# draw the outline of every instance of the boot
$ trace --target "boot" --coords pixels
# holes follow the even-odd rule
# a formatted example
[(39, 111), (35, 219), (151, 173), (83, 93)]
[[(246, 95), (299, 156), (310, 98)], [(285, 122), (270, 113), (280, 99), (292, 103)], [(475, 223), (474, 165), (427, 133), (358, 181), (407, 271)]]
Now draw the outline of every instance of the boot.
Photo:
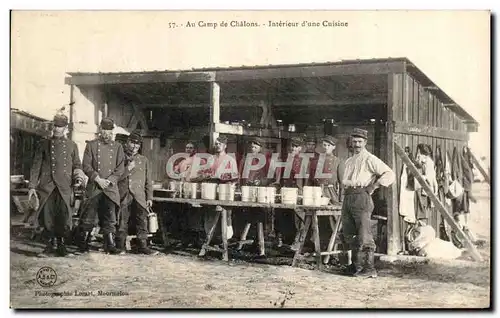
[(106, 233), (108, 234), (104, 235), (104, 248), (105, 246), (104, 251), (108, 254), (110, 254), (115, 255), (120, 253), (120, 252), (116, 247), (114, 239), (114, 234), (112, 233)]
[(376, 278), (377, 276), (377, 272), (374, 265), (374, 250), (370, 249), (366, 249), (365, 252), (364, 265), (362, 270), (358, 273), (353, 276), (359, 277), (370, 278)]
[(67, 250), (65, 245), (65, 241), (63, 237), (60, 237), (55, 239), (58, 241), (58, 244), (56, 252), (58, 256), (63, 257), (68, 256), (69, 254)]
[(159, 254), (159, 252), (151, 249), (147, 246), (147, 241), (144, 239), (140, 239), (139, 242), (138, 253), (141, 254), (149, 255), (153, 256)]
[(116, 247), (119, 251), (120, 256), (121, 255), (125, 255), (126, 253), (126, 240), (122, 235), (118, 235), (116, 238)]
[(50, 238), (44, 250), (39, 254), (37, 256), (41, 258), (45, 258), (49, 257), (56, 256), (56, 252), (58, 247), (58, 243), (56, 238)]
[(89, 242), (90, 244), (91, 234), (89, 231), (84, 231), (86, 232), (82, 232), (78, 240), (78, 249), (77, 254), (89, 253), (88, 252), (90, 251)]
[(361, 251), (357, 249), (353, 249), (352, 251), (352, 255), (351, 259), (352, 263), (348, 265), (342, 270), (343, 274), (350, 276), (354, 276), (362, 271), (362, 261), (364, 257), (364, 253)]

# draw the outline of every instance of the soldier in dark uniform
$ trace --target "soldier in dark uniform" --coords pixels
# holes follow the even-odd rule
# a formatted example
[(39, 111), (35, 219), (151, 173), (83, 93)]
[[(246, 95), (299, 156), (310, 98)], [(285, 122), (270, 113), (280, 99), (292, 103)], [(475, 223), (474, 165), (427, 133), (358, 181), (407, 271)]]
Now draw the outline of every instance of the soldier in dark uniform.
[(305, 185), (312, 186), (314, 186), (314, 173), (316, 169), (320, 155), (316, 150), (317, 143), (316, 142), (316, 138), (312, 136), (308, 136), (305, 140), (305, 153), (311, 153), (315, 155), (313, 157), (309, 159), (309, 177), (307, 180)]
[[(241, 177), (240, 182), (241, 186), (265, 187), (269, 185), (271, 180), (267, 178), (270, 160), (269, 156), (265, 155), (266, 161), (262, 167), (258, 169), (248, 171), (248, 175), (244, 175), (245, 173), (246, 157), (243, 158), (240, 163), (239, 172)], [(262, 208), (244, 208), (243, 218), (244, 224), (256, 224), (260, 223), (265, 224), (266, 220), (266, 210)], [(263, 148), (265, 145), (265, 141), (259, 137), (255, 137), (249, 144), (249, 153), (253, 155), (263, 154)], [(249, 165), (255, 165), (260, 161), (257, 158), (253, 158)], [(257, 249), (258, 245), (258, 241), (255, 239), (252, 248)], [(246, 239), (246, 233), (242, 233), (241, 240)], [(264, 256), (264, 254), (260, 254), (260, 256)]]
[[(303, 187), (307, 180), (307, 179), (297, 176), (301, 173), (302, 157), (300, 156), (304, 142), (302, 138), (298, 137), (292, 137), (291, 142), (290, 153), (288, 153), (287, 162), (292, 155), (293, 159), (292, 168), (289, 176), (284, 176), (284, 169), (279, 170), (280, 175), (279, 178), (282, 182), (282, 186), (285, 187), (298, 188), (299, 195), (301, 196)], [(287, 230), (287, 219), (283, 212), (276, 215), (276, 228), (279, 235)], [(305, 212), (296, 210), (293, 215), (296, 231), (299, 231), (304, 224)], [(297, 234), (294, 241), (291, 246), (291, 250), (295, 250), (298, 246), (299, 240), (300, 239)]]
[[(335, 150), (337, 139), (331, 136), (325, 136), (322, 140), (322, 146), (325, 152), (319, 158), (315, 170), (311, 172), (314, 176), (314, 180), (313, 185), (322, 187), (323, 191), (323, 196), (330, 198), (330, 203), (337, 203), (341, 201), (340, 196), (341, 184), (342, 178), (341, 174), (342, 167), (340, 159), (336, 156), (335, 156), (333, 151)], [(326, 177), (327, 174), (330, 177)]]
[(128, 232), (128, 224), (130, 216), (135, 215), (134, 219), (136, 227), (139, 246), (138, 253), (149, 255), (155, 255), (159, 252), (151, 250), (147, 247), (148, 227), (148, 208), (152, 208), (152, 202), (153, 194), (150, 165), (148, 159), (144, 156), (138, 153), (142, 143), (142, 137), (139, 132), (134, 132), (128, 136), (128, 140), (125, 146), (125, 171), (118, 183), (119, 189), (121, 196), (121, 204), (118, 223), (119, 225), (116, 240), (116, 247), (120, 250), (120, 254), (125, 254), (125, 243)]
[(37, 148), (30, 174), (29, 193), (29, 198), (39, 195), (40, 204), (35, 221), (44, 228), (49, 238), (49, 243), (46, 248), (39, 256), (44, 257), (52, 255), (64, 256), (68, 255), (65, 245), (65, 240), (72, 227), (72, 209), (70, 204), (73, 182), (81, 183), (84, 178), (77, 146), (74, 142), (65, 137), (68, 123), (68, 119), (65, 115), (59, 114), (54, 117), (53, 137), (48, 140), (42, 140)]
[(89, 236), (98, 218), (101, 231), (104, 237), (104, 250), (109, 253), (114, 254), (120, 253), (115, 247), (114, 235), (116, 231), (116, 212), (120, 205), (120, 197), (118, 189), (118, 181), (124, 172), (124, 154), (122, 145), (118, 142), (113, 141), (114, 120), (105, 117), (100, 124), (100, 134), (99, 138), (88, 142), (85, 149), (82, 164), (84, 173), (88, 176), (89, 180), (87, 186), (87, 200), (82, 208), (82, 213), (79, 227), (81, 235), (79, 245), (80, 252), (86, 252), (89, 250), (88, 241)]

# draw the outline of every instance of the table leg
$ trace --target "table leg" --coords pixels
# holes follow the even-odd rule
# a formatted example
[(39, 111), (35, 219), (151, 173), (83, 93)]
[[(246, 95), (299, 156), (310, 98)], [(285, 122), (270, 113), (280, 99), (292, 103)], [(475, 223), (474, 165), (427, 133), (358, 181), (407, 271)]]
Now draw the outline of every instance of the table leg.
[(216, 217), (215, 217), (213, 222), (210, 226), (209, 233), (208, 231), (206, 241), (203, 245), (200, 251), (199, 256), (201, 257), (205, 255), (206, 253), (206, 246), (209, 246), (216, 228), (218, 222), (220, 217), (221, 212), (219, 211), (216, 212)]
[[(334, 247), (335, 247), (336, 238), (341, 225), (341, 220), (340, 216), (334, 224), (334, 218), (333, 216), (329, 216), (330, 225), (332, 229), (332, 234), (330, 238), (329, 243), (327, 250), (327, 252), (332, 252)], [(324, 260), (324, 264), (328, 264), (330, 259), (330, 255), (326, 255), (325, 259)]]
[(307, 234), (311, 225), (311, 216), (307, 215), (306, 214), (304, 224), (299, 234), (298, 239), (299, 245), (296, 251), (292, 262), (292, 266), (295, 266), (300, 254), (301, 254)]
[(164, 213), (166, 213), (165, 209), (162, 209), (158, 214), (158, 218), (159, 228), (161, 232), (162, 236), (163, 246), (165, 248), (167, 248), (168, 236), (167, 231), (165, 227), (165, 224)]
[(318, 217), (315, 211), (314, 210), (312, 217), (312, 227), (313, 227), (312, 231), (315, 249), (315, 252), (316, 256), (315, 256), (318, 267), (318, 269), (322, 269), (321, 254), (320, 240), (319, 231)]
[(227, 232), (228, 220), (227, 216), (228, 212), (225, 208), (222, 208), (221, 230), (222, 234), (223, 250), (223, 260), (225, 261), (229, 261), (228, 254), (228, 241)]
[(260, 222), (258, 224), (258, 232), (259, 250), (259, 254), (260, 256), (264, 256), (265, 254), (265, 248), (264, 231), (263, 224), (264, 223)]
[(246, 223), (245, 227), (244, 228), (240, 238), (240, 242), (237, 249), (240, 250), (242, 249), (244, 244), (243, 242), (246, 241), (247, 236), (250, 228), (251, 227), (251, 223)]

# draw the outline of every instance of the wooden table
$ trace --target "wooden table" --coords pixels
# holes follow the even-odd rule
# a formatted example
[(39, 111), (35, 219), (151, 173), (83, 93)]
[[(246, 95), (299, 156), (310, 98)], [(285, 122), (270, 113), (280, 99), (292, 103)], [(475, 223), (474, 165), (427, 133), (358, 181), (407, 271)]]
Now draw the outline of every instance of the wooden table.
[[(319, 237), (317, 215), (340, 216), (341, 205), (339, 204), (324, 206), (297, 205), (276, 203), (264, 203), (236, 201), (211, 200), (201, 199), (175, 198), (153, 197), (153, 202), (175, 203), (188, 204), (195, 207), (208, 206), (215, 206), (217, 214), (212, 225), (211, 223), (210, 228), (206, 241), (200, 251), (199, 256), (204, 256), (207, 250), (217, 251), (222, 253), (224, 262), (229, 260), (228, 253), (227, 224), (227, 212), (226, 208), (235, 207), (247, 207), (273, 209), (287, 209), (297, 211), (306, 211), (306, 223), (311, 224), (312, 219), (313, 231), (318, 238), (315, 242), (316, 250), (319, 251)], [(221, 220), (221, 232), (223, 244), (223, 248), (209, 246), (219, 219)], [(304, 226), (301, 232), (301, 237), (305, 238), (310, 226)], [(162, 227), (162, 232), (165, 232)], [(339, 223), (340, 219), (336, 222)]]

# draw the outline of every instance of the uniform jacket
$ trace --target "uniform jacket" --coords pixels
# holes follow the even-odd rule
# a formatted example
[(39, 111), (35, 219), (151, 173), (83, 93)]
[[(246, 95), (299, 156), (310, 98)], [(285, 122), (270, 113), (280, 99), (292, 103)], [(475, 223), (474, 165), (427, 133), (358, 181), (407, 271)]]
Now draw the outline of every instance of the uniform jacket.
[[(113, 201), (118, 207), (120, 204), (120, 197), (118, 189), (118, 181), (124, 172), (124, 154), (122, 145), (119, 142), (113, 141), (106, 143), (99, 139), (88, 141), (85, 149), (82, 164), (84, 173), (88, 176), (89, 180), (87, 186), (87, 198), (91, 198), (98, 194), (103, 193)], [(98, 176), (112, 182), (112, 184), (103, 190), (98, 185), (95, 180)]]
[[(288, 177), (284, 174), (286, 169), (282, 168), (278, 170), (279, 172), (280, 178), (282, 181), (282, 185), (285, 187), (295, 187), (301, 189), (302, 189), (307, 180), (304, 178), (296, 178), (296, 177), (300, 172), (302, 163), (302, 159), (299, 155), (295, 155), (293, 159), (292, 168)], [(288, 156), (292, 156), (291, 152), (287, 155), (287, 159), (288, 161)]]
[[(70, 200), (71, 202), (72, 186), (73, 182), (76, 177), (82, 177), (82, 167), (76, 143), (63, 137), (61, 138), (54, 138), (42, 140), (39, 144), (36, 150), (30, 174), (30, 178), (29, 189), (37, 189), (40, 199), (40, 204), (38, 212), (41, 211), (50, 194), (57, 188), (66, 204), (69, 212), (71, 209)], [(68, 221), (71, 222), (71, 217)]]
[[(241, 158), (238, 170), (240, 175), (240, 181), (241, 185), (256, 186), (266, 186), (271, 183), (271, 180), (267, 177), (271, 159), (271, 153), (261, 153), (265, 155), (266, 162), (260, 169), (254, 170), (249, 171), (248, 178), (243, 178), (243, 175), (246, 162), (246, 156)], [(258, 158), (253, 158), (251, 164), (255, 166), (258, 162)]]
[(334, 155), (324, 155), (324, 161), (322, 169), (322, 174), (331, 174), (331, 178), (319, 178), (320, 175), (316, 175), (316, 169), (318, 168), (318, 164), (322, 164), (321, 163), (319, 158), (316, 162), (316, 166), (314, 172), (313, 186), (324, 186), (324, 195), (330, 198), (332, 202), (336, 202), (341, 201), (340, 193), (341, 191), (342, 174), (343, 166), (340, 159)]
[(308, 171), (309, 177), (306, 185), (310, 186), (314, 186), (315, 184), (315, 174), (319, 159), (320, 155), (319, 153), (315, 152), (314, 153), (314, 157), (310, 158), (309, 160), (309, 164)]
[(122, 199), (126, 196), (129, 192), (135, 200), (145, 209), (147, 209), (146, 200), (153, 200), (153, 192), (151, 176), (151, 168), (148, 159), (142, 155), (138, 154), (129, 159), (126, 159), (128, 166), (133, 160), (135, 165), (133, 169), (129, 171), (125, 166), (124, 172), (118, 183), (119, 189)]

